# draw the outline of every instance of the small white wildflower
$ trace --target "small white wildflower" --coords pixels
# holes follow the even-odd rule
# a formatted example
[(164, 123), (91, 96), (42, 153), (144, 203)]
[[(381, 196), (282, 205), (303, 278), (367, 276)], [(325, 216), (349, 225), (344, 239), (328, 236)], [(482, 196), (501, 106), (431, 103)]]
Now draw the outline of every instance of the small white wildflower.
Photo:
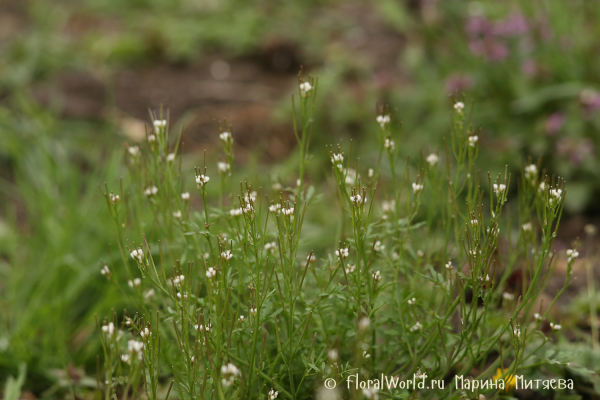
[(275, 400), (278, 396), (278, 391), (274, 391), (272, 388), (268, 393), (268, 400)]
[(530, 164), (532, 165), (529, 165), (524, 168), (525, 172), (525, 177), (530, 180), (535, 180), (533, 179), (537, 178), (538, 170), (536, 165), (534, 164)]
[(374, 250), (377, 252), (379, 252), (385, 249), (385, 245), (381, 245), (383, 244), (379, 241), (376, 241), (374, 245)]
[(113, 335), (115, 326), (113, 322), (111, 322), (107, 324), (102, 326), (102, 331), (109, 337)]
[(141, 338), (148, 339), (152, 334), (150, 330), (147, 327), (140, 331)]
[(389, 115), (378, 115), (376, 118), (377, 123), (379, 124), (382, 129), (384, 129), (387, 124), (390, 123), (391, 119)]
[(363, 332), (367, 330), (370, 326), (370, 320), (368, 317), (364, 316), (359, 321), (358, 325), (359, 331)]
[(415, 375), (416, 380), (425, 380), (427, 378), (427, 374), (421, 372), (420, 368), (419, 368)]
[(121, 357), (121, 361), (128, 364), (130, 363), (130, 358), (129, 354), (122, 354)]
[(313, 254), (308, 255), (307, 257), (307, 261), (309, 261), (311, 263), (315, 263), (316, 261), (316, 257), (313, 252)]
[(238, 208), (236, 209), (231, 209), (230, 211), (230, 215), (233, 216), (238, 216), (242, 215), (243, 211), (242, 208)]
[(211, 279), (216, 276), (217, 272), (213, 267), (211, 267), (206, 271), (206, 275), (208, 279)]
[(420, 258), (424, 257), (424, 253), (423, 251), (419, 249), (416, 253), (419, 258)]
[(226, 250), (226, 251), (221, 253), (221, 258), (226, 261), (230, 261), (233, 256), (231, 252), (231, 250)]
[(532, 224), (529, 222), (526, 223), (522, 225), (522, 229), (525, 231), (531, 231), (532, 229)]
[(140, 151), (138, 146), (129, 146), (128, 149), (129, 154), (135, 157), (138, 155), (139, 155)]
[(306, 97), (309, 92), (313, 89), (312, 85), (308, 82), (302, 82), (304, 83), (300, 83), (299, 87), (300, 91), (302, 97)]
[(445, 268), (448, 270), (452, 270), (453, 266), (452, 268), (452, 263), (450, 259), (447, 264), (446, 263)]
[(551, 196), (557, 200), (561, 200), (560, 199), (562, 195), (562, 190), (560, 189), (551, 189), (549, 192)]
[(341, 248), (343, 249), (336, 250), (335, 253), (339, 259), (343, 259), (349, 256), (349, 248)]
[(175, 153), (169, 153), (166, 158), (167, 163), (168, 162), (172, 162), (174, 161), (176, 156)]
[(138, 353), (137, 354), (139, 359), (141, 360), (143, 356), (142, 351), (144, 346), (143, 342), (139, 342), (135, 340), (129, 340), (128, 343), (128, 350), (131, 355)]
[(222, 377), (221, 382), (223, 387), (227, 388), (233, 384), (236, 378), (242, 375), (240, 371), (234, 364), (230, 363), (221, 367), (221, 373)]
[(270, 212), (278, 214), (279, 213), (281, 208), (281, 204), (274, 204), (268, 207)]
[(185, 276), (183, 275), (178, 275), (180, 276), (176, 276), (173, 278), (173, 282), (175, 286), (179, 287), (183, 285), (185, 278)]
[(514, 294), (508, 292), (504, 292), (503, 294), (503, 298), (506, 300), (510, 301), (514, 300)]
[(288, 209), (284, 208), (281, 210), (282, 214), (287, 215), (285, 216), (290, 216), (294, 214), (294, 208), (292, 207)]
[(521, 329), (517, 327), (513, 331), (514, 336), (516, 336), (519, 340), (521, 336)]
[(432, 153), (426, 159), (427, 163), (432, 167), (436, 165), (438, 161), (438, 157), (437, 155)]
[(204, 187), (209, 181), (210, 179), (209, 177), (202, 174), (203, 175), (196, 176), (196, 181), (198, 189), (200, 189), (200, 187)]
[(464, 103), (459, 101), (460, 102), (456, 102), (453, 107), (457, 113), (462, 114), (464, 110)]
[(158, 191), (158, 188), (155, 186), (150, 186), (152, 187), (147, 187), (144, 192), (144, 195), (147, 197), (151, 197), (156, 195)]
[(366, 359), (370, 358), (370, 354), (369, 354), (365, 351), (363, 351), (363, 357)]
[(541, 182), (539, 186), (539, 191), (542, 192), (545, 190), (545, 182)]
[(355, 205), (359, 205), (361, 203), (362, 197), (358, 194), (355, 195), (350, 197), (350, 201)]
[(344, 158), (342, 154), (333, 154), (331, 160), (332, 164), (337, 165), (335, 164), (342, 163)]
[(372, 276), (373, 280), (377, 282), (379, 282), (381, 280), (381, 276), (380, 271), (377, 271), (372, 274)]
[(475, 147), (475, 146), (478, 141), (478, 137), (477, 135), (473, 135), (468, 137), (469, 146), (471, 147)]
[(139, 249), (135, 249), (130, 253), (131, 257), (140, 263), (143, 261), (144, 254), (141, 248)]
[(232, 135), (228, 132), (223, 132), (219, 134), (220, 139), (225, 142), (232, 141)]
[(568, 257), (568, 261), (569, 263), (571, 262), (579, 256), (579, 252), (573, 249), (570, 249), (566, 251), (566, 253)]
[(119, 195), (116, 195), (111, 192), (109, 195), (110, 202), (114, 204), (120, 202), (120, 200), (121, 200)]
[(153, 297), (155, 293), (154, 289), (150, 289), (144, 294), (144, 298), (146, 298), (147, 299)]
[(412, 188), (414, 193), (417, 194), (421, 192), (423, 190), (424, 186), (423, 184), (412, 183)]
[(356, 267), (354, 264), (349, 264), (348, 266), (347, 264), (346, 270), (345, 270), (347, 274), (353, 273), (355, 271)]
[(331, 363), (336, 363), (338, 360), (339, 355), (337, 350), (335, 349), (330, 349), (328, 352), (328, 358)]
[(373, 387), (369, 387), (362, 389), (362, 392), (365, 397), (369, 400), (377, 400), (379, 399), (378, 390), (374, 385)]
[(536, 321), (540, 321), (544, 319), (543, 318), (539, 313), (534, 313), (534, 315), (533, 315)]
[(110, 276), (111, 273), (107, 265), (104, 265), (101, 270), (101, 274), (105, 276)]
[(504, 192), (506, 189), (506, 185), (504, 184), (493, 184), (493, 189), (496, 195), (499, 196), (504, 193)]
[(416, 298), (412, 297), (414, 298), (410, 299), (407, 301), (409, 305), (413, 305), (416, 304)]
[(182, 212), (179, 210), (176, 211), (172, 213), (173, 217), (177, 219), (181, 219), (182, 217)]
[(394, 150), (395, 148), (395, 142), (393, 140), (389, 139), (385, 139), (384, 143), (384, 147), (387, 149)]
[(368, 177), (373, 177), (374, 175), (374, 171), (371, 167), (368, 171)]
[(162, 128), (166, 127), (167, 123), (167, 121), (163, 119), (164, 120), (155, 120), (153, 121), (153, 125), (155, 129), (157, 132)]
[(471, 225), (474, 226), (478, 226), (478, 220), (473, 218), (471, 221)]
[(411, 332), (421, 331), (424, 328), (418, 320), (410, 329)]
[(391, 212), (395, 210), (395, 200), (391, 200), (389, 201), (382, 201), (382, 210), (384, 213)]
[(256, 316), (257, 314), (257, 310), (256, 308), (252, 308), (250, 309), (250, 313), (252, 316)]
[(150, 143), (152, 143), (156, 141), (156, 136), (154, 134), (150, 134), (149, 136), (148, 134), (147, 141)]
[(277, 243), (275, 242), (269, 242), (264, 245), (264, 251), (268, 251), (273, 252), (277, 247)]
[(239, 319), (238, 317), (238, 322), (242, 323), (243, 321), (244, 323), (244, 317), (245, 319), (244, 315), (240, 315)]
[(218, 162), (218, 169), (220, 173), (226, 173), (230, 171), (230, 164), (226, 162)]

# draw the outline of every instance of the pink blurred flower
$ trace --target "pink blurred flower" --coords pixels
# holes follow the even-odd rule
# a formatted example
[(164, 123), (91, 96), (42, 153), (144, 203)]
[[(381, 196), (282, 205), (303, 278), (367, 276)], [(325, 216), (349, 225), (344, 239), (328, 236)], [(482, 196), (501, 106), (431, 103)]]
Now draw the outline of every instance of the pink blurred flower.
[(560, 131), (566, 120), (565, 115), (560, 111), (554, 113), (546, 119), (545, 124), (545, 130), (548, 135), (553, 135)]
[(474, 86), (475, 82), (470, 76), (462, 74), (453, 74), (446, 79), (445, 86), (446, 92), (450, 94), (454, 94), (471, 88)]

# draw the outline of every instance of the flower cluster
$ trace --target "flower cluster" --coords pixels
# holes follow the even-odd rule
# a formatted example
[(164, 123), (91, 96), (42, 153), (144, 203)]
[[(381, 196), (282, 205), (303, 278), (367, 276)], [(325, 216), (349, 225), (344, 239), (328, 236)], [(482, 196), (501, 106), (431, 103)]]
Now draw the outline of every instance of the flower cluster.
[(221, 252), (221, 258), (225, 261), (230, 261), (233, 256), (231, 252), (231, 250), (225, 250), (227, 251)]
[(156, 195), (158, 191), (158, 188), (155, 186), (148, 186), (144, 191), (144, 195), (147, 197), (151, 197)]
[(336, 250), (335, 253), (340, 260), (342, 260), (348, 257), (349, 255), (349, 248), (343, 248)]
[(130, 253), (131, 257), (137, 261), (138, 263), (142, 263), (144, 255), (144, 254), (141, 248), (137, 249), (135, 249)]
[(197, 187), (199, 190), (202, 186), (203, 187), (209, 182), (210, 178), (207, 176), (203, 174), (199, 175), (197, 175), (196, 178)]
[(313, 89), (312, 85), (308, 82), (301, 82), (299, 86), (300, 92), (302, 97), (306, 97), (311, 90)]
[(391, 120), (389, 115), (378, 115), (376, 119), (377, 123), (379, 124), (382, 129), (384, 129), (386, 125), (390, 123), (390, 119)]
[(573, 249), (570, 249), (566, 251), (566, 253), (568, 257), (568, 262), (570, 263), (579, 256), (579, 254), (577, 250)]

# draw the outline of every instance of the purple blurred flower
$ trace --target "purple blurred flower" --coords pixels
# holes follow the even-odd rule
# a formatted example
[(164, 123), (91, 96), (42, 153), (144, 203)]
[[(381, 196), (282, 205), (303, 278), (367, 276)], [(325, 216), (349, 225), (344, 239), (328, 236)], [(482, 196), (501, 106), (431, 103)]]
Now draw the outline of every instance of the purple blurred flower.
[(467, 33), (474, 36), (477, 35), (485, 35), (491, 33), (492, 26), (489, 20), (484, 16), (475, 16), (468, 19), (466, 24), (465, 29)]
[(585, 118), (591, 118), (592, 114), (600, 108), (600, 94), (596, 90), (592, 89), (584, 89), (580, 94), (580, 101), (582, 108), (583, 113)]
[(548, 135), (555, 135), (561, 129), (567, 119), (563, 113), (559, 111), (554, 113), (546, 119), (545, 124), (545, 130)]
[(531, 77), (535, 76), (538, 70), (537, 64), (534, 60), (530, 59), (524, 61), (521, 67), (522, 71), (526, 76)]
[(509, 37), (520, 36), (528, 32), (529, 29), (527, 21), (523, 15), (519, 13), (512, 13), (507, 16), (507, 18), (498, 22), (494, 25), (493, 30), (494, 34), (500, 36)]
[(580, 166), (584, 160), (594, 152), (594, 147), (592, 141), (588, 138), (586, 138), (579, 140), (568, 138), (563, 138), (556, 142), (556, 150), (559, 155), (568, 157), (570, 162), (575, 166)]
[(475, 82), (470, 76), (461, 74), (453, 74), (446, 79), (445, 87), (448, 94), (453, 94), (469, 89), (474, 86)]

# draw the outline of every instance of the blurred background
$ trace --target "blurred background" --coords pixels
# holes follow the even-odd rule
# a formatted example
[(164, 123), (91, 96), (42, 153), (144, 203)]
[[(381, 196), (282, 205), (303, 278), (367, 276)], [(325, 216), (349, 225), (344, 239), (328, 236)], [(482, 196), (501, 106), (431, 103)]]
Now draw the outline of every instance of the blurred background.
[[(283, 1), (269, 0), (62, 0), (5, 0), (0, 3), (0, 383), (26, 362), (29, 393), (32, 398), (57, 394), (68, 376), (94, 388), (96, 380), (87, 376), (95, 370), (98, 343), (94, 336), (94, 314), (103, 315), (120, 306), (118, 292), (97, 272), (115, 240), (97, 184), (108, 180), (112, 188), (118, 186), (124, 144), (143, 140), (150, 110), (168, 110), (171, 130), (182, 131), (184, 162), (199, 166), (203, 149), (216, 160), (219, 148), (218, 121), (226, 118), (232, 127), (237, 165), (248, 165), (248, 171), (284, 174), (297, 166), (291, 119), (291, 94), (296, 92), (298, 71), (320, 77), (310, 176), (317, 181), (329, 168), (324, 145), (351, 138), (369, 158), (376, 146), (376, 103), (389, 104), (402, 157), (420, 158), (420, 152), (443, 151), (442, 138), (449, 133), (452, 98), (464, 98), (469, 109), (474, 102), (473, 126), (480, 128), (480, 168), (495, 175), (508, 167), (515, 177), (523, 164), (540, 160), (549, 175), (559, 175), (567, 181), (566, 214), (557, 248), (566, 250), (577, 236), (592, 245), (600, 208), (600, 164), (597, 156), (600, 137), (600, 3), (587, 0), (558, 1), (326, 0)], [(584, 315), (591, 298), (581, 286), (572, 285), (563, 306)], [(574, 335), (589, 333), (585, 318)]]

